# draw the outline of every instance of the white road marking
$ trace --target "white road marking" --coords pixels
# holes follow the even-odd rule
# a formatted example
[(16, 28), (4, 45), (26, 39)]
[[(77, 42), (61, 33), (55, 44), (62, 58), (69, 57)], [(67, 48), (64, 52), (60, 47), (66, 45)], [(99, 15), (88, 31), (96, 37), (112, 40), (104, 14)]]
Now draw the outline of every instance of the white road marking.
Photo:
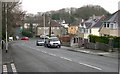
[(69, 61), (73, 61), (71, 59), (64, 57), (60, 57), (61, 58)]
[(38, 50), (40, 49), (36, 49), (34, 50)]
[(7, 65), (3, 65), (3, 72), (7, 72)]
[(56, 56), (56, 55), (51, 53), (48, 55)]
[(11, 63), (12, 70), (13, 72), (17, 72), (16, 68), (14, 64), (15, 63)]
[(94, 66), (87, 64), (78, 62), (80, 63), (78, 64), (80, 64), (93, 68), (100, 70), (103, 70), (101, 68)]
[(43, 53), (48, 53), (44, 51), (43, 51)]
[[(78, 62), (80, 63), (78, 64), (81, 64), (95, 69), (102, 70), (101, 68), (87, 64)], [(46, 53), (52, 56), (57, 56), (56, 54), (48, 53), (46, 51), (42, 51), (40, 52)], [(60, 58), (70, 61), (74, 61), (70, 59), (65, 57), (60, 57)], [(35, 49), (39, 51), (41, 50), (37, 49)], [(57, 49), (53, 49), (51, 50), (55, 50)], [(33, 49), (32, 46), (31, 48)], [(85, 50), (84, 52), (86, 52)], [(58, 56), (58, 57), (59, 57), (60, 56)]]

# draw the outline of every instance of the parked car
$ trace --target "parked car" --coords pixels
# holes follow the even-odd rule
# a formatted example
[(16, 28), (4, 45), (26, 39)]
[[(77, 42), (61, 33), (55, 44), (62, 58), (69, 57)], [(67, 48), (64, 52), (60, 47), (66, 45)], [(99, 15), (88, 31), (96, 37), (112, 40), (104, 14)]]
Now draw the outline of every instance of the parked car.
[[(45, 41), (47, 38), (41, 38), (37, 40), (36, 43), (37, 46), (43, 46)], [(44, 39), (45, 39), (45, 40), (44, 41)]]
[(47, 47), (56, 47), (60, 48), (61, 47), (61, 43), (59, 39), (56, 37), (50, 37), (49, 39), (45, 40), (44, 46)]
[(27, 37), (22, 37), (21, 40), (29, 40), (29, 38)]

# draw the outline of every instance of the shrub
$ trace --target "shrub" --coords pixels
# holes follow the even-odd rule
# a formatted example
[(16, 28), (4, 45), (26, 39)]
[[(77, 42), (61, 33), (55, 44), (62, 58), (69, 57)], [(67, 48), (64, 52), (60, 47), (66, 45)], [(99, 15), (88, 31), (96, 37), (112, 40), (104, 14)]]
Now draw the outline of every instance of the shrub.
[(115, 48), (120, 48), (120, 37), (115, 37), (111, 36), (105, 37), (107, 36), (101, 36), (89, 35), (89, 38), (90, 42), (94, 43), (98, 42), (102, 43), (109, 44), (110, 37), (111, 39), (112, 37), (112, 46)]

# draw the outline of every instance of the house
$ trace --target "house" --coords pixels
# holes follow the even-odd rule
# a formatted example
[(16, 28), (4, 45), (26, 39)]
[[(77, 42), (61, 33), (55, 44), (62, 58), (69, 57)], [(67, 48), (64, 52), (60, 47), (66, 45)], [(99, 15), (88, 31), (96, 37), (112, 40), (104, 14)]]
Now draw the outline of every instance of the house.
[(119, 18), (118, 19), (119, 15), (118, 13), (120, 13), (120, 10), (116, 11), (115, 14), (114, 12), (110, 18), (107, 19), (109, 20), (105, 20), (102, 25), (100, 29), (99, 30), (101, 36), (118, 36), (116, 37), (120, 36), (120, 26), (118, 24), (119, 20), (118, 22)]
[(79, 23), (83, 20), (81, 19), (78, 20), (72, 23), (68, 26), (68, 34), (76, 35), (77, 31), (78, 31)]
[(68, 25), (70, 25), (66, 23), (65, 20), (56, 20), (58, 23), (59, 21), (61, 33), (61, 37), (63, 35), (67, 35), (67, 31), (68, 33), (67, 29), (68, 31)]
[(79, 29), (77, 35), (79, 38), (79, 42), (81, 45), (87, 43), (85, 42), (89, 42), (88, 38), (89, 40), (89, 37), (87, 36), (91, 35), (95, 35), (100, 36), (99, 31), (100, 28), (102, 24), (102, 22), (105, 18), (105, 16), (104, 15), (100, 16), (96, 16), (94, 15), (87, 20), (81, 23), (80, 22)]
[[(45, 32), (45, 35), (49, 35), (50, 24), (49, 26), (49, 24), (45, 24), (45, 28), (43, 24), (39, 24), (41, 25), (37, 26), (37, 32), (36, 36), (44, 35)], [(55, 35), (55, 36), (59, 36), (61, 34), (60, 25), (59, 23), (54, 20), (52, 20), (51, 23), (51, 33)]]
[(69, 25), (68, 30), (68, 34), (69, 34), (71, 39), (70, 40), (70, 46), (75, 47), (79, 46), (78, 45), (78, 39), (77, 34), (79, 26), (79, 23), (83, 22), (82, 21), (82, 19), (80, 19), (76, 21)]

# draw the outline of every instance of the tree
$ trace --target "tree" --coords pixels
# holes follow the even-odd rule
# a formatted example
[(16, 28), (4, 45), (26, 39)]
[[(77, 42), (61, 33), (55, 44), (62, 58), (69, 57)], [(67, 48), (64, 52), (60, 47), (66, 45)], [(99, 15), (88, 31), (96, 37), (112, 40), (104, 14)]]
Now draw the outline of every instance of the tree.
[[(8, 33), (8, 37), (11, 36), (15, 35), (14, 34), (14, 31), (15, 27), (21, 26), (23, 24), (23, 20), (25, 13), (25, 12), (20, 9), (20, 7), (21, 3), (16, 3), (12, 2), (14, 3), (7, 3), (7, 5), (6, 7), (4, 2), (2, 5), (2, 10), (3, 8), (2, 13), (3, 13), (2, 16), (3, 17), (2, 20), (2, 25), (3, 23), (2, 28), (2, 38), (5, 39), (6, 34), (5, 36), (6, 32), (5, 34), (6, 29), (5, 25), (6, 25), (5, 19), (7, 16)], [(6, 17), (5, 10), (6, 8), (7, 10), (7, 15)]]

